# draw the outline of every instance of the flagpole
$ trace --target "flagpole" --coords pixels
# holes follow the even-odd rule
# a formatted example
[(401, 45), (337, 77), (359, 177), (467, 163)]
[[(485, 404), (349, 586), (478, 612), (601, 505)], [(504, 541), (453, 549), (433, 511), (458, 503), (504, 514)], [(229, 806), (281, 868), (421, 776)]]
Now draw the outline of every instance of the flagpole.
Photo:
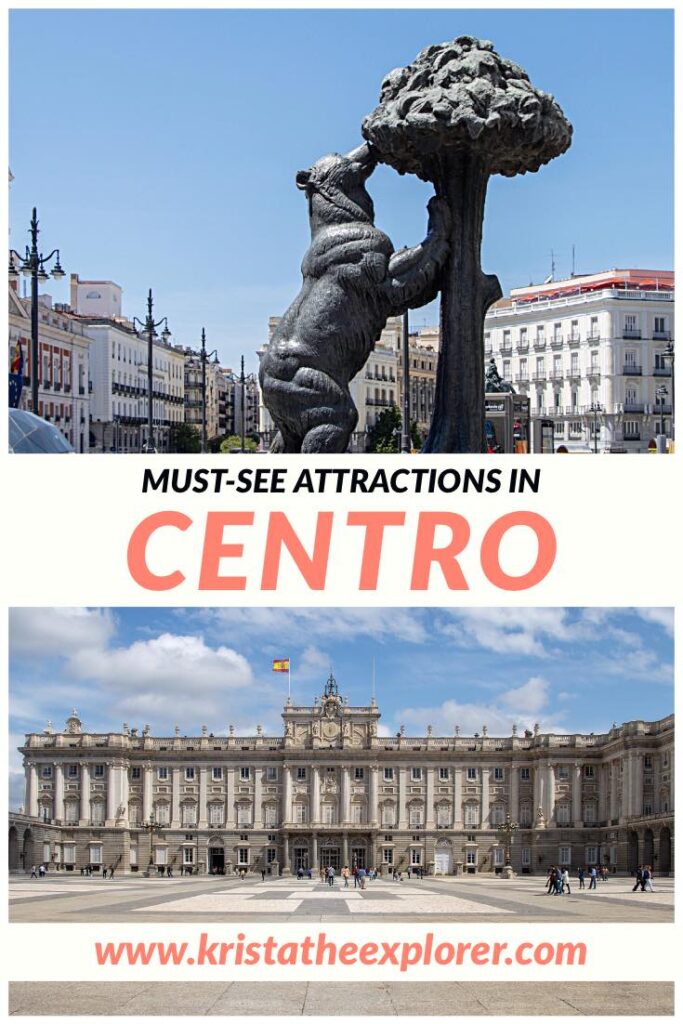
[(288, 658), (288, 700), (291, 701), (291, 658)]

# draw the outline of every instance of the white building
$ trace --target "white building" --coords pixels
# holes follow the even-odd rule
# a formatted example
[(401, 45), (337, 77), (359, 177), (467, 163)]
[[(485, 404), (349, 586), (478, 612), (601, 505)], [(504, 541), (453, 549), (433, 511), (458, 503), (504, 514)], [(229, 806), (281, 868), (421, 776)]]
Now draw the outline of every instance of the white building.
[[(148, 405), (148, 343), (146, 335), (137, 333), (132, 322), (120, 313), (122, 289), (111, 281), (81, 281), (77, 274), (71, 274), (71, 311), (74, 318), (83, 324), (92, 341), (90, 361), (92, 386), (91, 407), (91, 429), (95, 446), (98, 451), (139, 452), (147, 441)], [(168, 344), (159, 337), (153, 343), (153, 402), (154, 444), (158, 451), (168, 451), (173, 427), (184, 422), (184, 352), (181, 347)]]
[[(78, 453), (89, 452), (90, 373), (89, 368), (91, 341), (84, 325), (76, 321), (60, 306), (53, 306), (50, 295), (43, 294), (39, 296), (38, 353), (38, 414), (58, 428)], [(9, 321), (9, 360), (11, 365), (17, 345), (21, 346), (24, 364), (24, 383), (19, 408), (31, 410), (31, 300), (20, 298), (16, 289), (11, 282), (8, 293)]]
[(494, 358), (501, 376), (519, 392), (530, 396), (532, 419), (550, 419), (554, 423), (556, 447), (563, 445), (570, 450), (643, 452), (660, 432), (662, 418), (666, 435), (672, 438), (673, 381), (671, 356), (666, 347), (673, 343), (674, 317), (674, 276), (671, 271), (611, 270), (516, 290), (492, 306), (485, 319), (485, 359)]

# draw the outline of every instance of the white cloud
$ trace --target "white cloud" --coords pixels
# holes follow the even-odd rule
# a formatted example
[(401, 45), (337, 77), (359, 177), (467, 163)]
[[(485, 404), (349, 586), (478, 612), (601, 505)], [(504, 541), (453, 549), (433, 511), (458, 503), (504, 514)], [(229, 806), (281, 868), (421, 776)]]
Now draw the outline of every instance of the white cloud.
[(115, 633), (115, 620), (111, 609), (59, 608), (12, 608), (9, 614), (10, 653), (14, 656), (38, 660), (50, 657), (65, 657), (84, 649), (100, 649), (106, 646)]
[(565, 641), (570, 638), (572, 630), (566, 609), (556, 608), (512, 608), (488, 608), (458, 609), (452, 611), (453, 621), (442, 624), (442, 632), (457, 642), (474, 643), (487, 649), (506, 654), (546, 657), (550, 653), (543, 640)]
[(674, 609), (669, 607), (662, 608), (637, 608), (633, 610), (646, 622), (660, 626), (669, 636), (673, 636), (674, 632)]
[(548, 697), (549, 685), (547, 681), (540, 677), (532, 677), (520, 687), (508, 691), (502, 694), (500, 698), (501, 703), (519, 716), (531, 716), (538, 715), (546, 705)]
[(285, 639), (295, 643), (313, 643), (317, 640), (352, 640), (357, 637), (368, 637), (384, 643), (396, 637), (405, 642), (420, 644), (429, 641), (429, 631), (422, 622), (420, 613), (411, 609), (397, 608), (252, 608), (248, 609), (213, 609), (202, 614), (202, 620), (211, 623), (213, 630), (218, 630), (221, 636), (225, 636), (226, 630), (237, 630), (240, 635), (255, 636), (264, 642), (278, 643)]

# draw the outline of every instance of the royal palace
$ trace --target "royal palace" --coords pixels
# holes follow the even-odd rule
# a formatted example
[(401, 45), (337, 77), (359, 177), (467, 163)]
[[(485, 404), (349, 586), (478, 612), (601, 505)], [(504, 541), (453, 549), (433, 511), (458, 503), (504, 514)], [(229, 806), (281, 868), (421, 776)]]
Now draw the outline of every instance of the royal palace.
[(148, 727), (105, 733), (88, 733), (74, 710), (62, 729), (27, 734), (23, 748), (26, 784), (24, 809), (10, 815), (9, 850), (10, 870), (27, 871), (43, 863), (49, 871), (81, 872), (113, 867), (117, 873), (233, 873), (242, 871), (286, 875), (297, 871), (349, 865), (430, 874), (493, 873), (511, 869), (516, 873), (545, 874), (550, 865), (607, 865), (611, 871), (626, 872), (646, 862), (660, 875), (673, 872), (674, 716), (657, 721), (630, 721), (600, 734), (557, 735), (512, 727), (509, 736), (490, 736), (486, 727), (473, 735), (437, 736), (429, 726), (426, 736), (380, 735), (380, 711), (374, 697), (366, 707), (349, 705), (332, 674), (312, 705), (284, 704), (282, 736), (267, 736), (259, 725), (255, 735), (215, 735), (204, 725), (199, 736), (152, 736)]

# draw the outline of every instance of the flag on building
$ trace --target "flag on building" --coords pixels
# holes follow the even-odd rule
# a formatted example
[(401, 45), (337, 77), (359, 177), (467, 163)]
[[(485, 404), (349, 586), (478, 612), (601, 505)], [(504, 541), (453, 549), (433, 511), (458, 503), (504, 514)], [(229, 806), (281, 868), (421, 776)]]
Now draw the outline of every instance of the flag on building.
[(273, 660), (272, 665), (272, 670), (275, 672), (290, 672), (290, 658), (285, 659)]
[(18, 408), (21, 396), (23, 385), (24, 362), (23, 351), (20, 341), (17, 341), (10, 363), (9, 380), (9, 392), (8, 403), (10, 408)]

